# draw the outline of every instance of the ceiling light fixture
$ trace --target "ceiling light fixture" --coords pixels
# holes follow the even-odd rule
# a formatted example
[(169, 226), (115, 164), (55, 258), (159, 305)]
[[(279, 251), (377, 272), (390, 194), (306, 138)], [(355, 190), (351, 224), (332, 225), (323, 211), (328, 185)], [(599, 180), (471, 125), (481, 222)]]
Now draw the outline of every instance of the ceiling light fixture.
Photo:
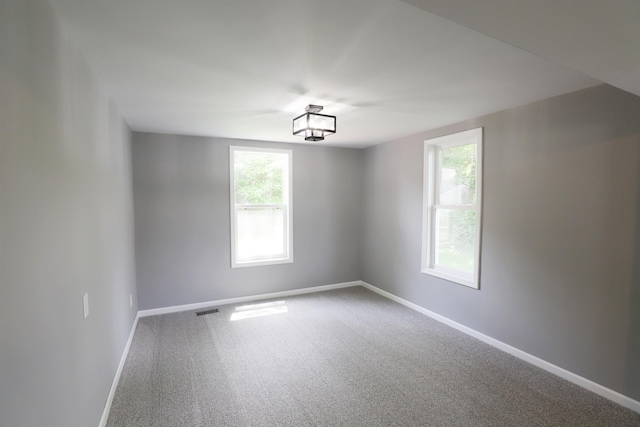
[(336, 133), (336, 117), (334, 116), (322, 114), (317, 114), (324, 108), (321, 106), (310, 104), (305, 109), (307, 112), (297, 117), (293, 121), (293, 135), (304, 135), (306, 141), (322, 141), (326, 135), (330, 135)]

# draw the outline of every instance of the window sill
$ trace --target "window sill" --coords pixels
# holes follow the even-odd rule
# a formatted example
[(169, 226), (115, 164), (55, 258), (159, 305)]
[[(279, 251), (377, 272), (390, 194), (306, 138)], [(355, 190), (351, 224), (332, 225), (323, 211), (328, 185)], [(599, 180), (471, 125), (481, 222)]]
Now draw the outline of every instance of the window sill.
[(232, 268), (236, 268), (251, 267), (271, 265), (282, 264), (293, 263), (293, 257), (289, 258), (282, 258), (263, 260), (250, 261), (238, 262), (232, 261)]
[(479, 283), (476, 281), (444, 272), (430, 268), (426, 268), (421, 270), (422, 273), (443, 279), (452, 282), (475, 289), (479, 289)]

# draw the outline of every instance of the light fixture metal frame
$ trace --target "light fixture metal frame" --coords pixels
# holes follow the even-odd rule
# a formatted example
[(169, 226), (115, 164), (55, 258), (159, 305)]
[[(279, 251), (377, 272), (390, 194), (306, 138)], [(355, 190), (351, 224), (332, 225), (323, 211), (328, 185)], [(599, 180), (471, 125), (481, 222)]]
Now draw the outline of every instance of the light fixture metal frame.
[[(301, 134), (306, 135), (304, 140), (316, 142), (324, 140), (325, 135), (335, 134), (337, 129), (337, 120), (335, 116), (318, 113), (324, 108), (321, 106), (310, 104), (305, 109), (307, 112), (293, 119), (293, 135), (299, 135)], [(324, 128), (310, 127), (312, 116), (328, 118), (333, 124), (333, 128)], [(304, 120), (306, 125), (297, 131), (295, 124), (299, 119)]]

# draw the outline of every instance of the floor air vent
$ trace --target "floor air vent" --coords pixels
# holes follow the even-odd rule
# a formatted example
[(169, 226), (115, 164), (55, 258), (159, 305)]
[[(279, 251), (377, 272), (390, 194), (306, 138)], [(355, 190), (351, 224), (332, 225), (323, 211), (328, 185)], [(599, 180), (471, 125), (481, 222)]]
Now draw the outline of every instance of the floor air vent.
[(200, 316), (210, 314), (219, 312), (217, 308), (213, 308), (215, 309), (210, 309), (198, 312), (196, 312), (196, 316)]

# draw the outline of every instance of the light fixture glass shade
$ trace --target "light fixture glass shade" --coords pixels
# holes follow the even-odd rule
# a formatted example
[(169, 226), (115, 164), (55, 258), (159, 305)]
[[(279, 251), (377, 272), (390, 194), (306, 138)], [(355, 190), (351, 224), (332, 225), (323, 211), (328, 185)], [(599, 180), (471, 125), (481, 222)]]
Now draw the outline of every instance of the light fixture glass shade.
[(334, 134), (336, 131), (336, 117), (308, 111), (308, 112), (297, 117), (293, 121), (293, 135), (304, 135), (307, 141), (322, 141), (326, 135)]

